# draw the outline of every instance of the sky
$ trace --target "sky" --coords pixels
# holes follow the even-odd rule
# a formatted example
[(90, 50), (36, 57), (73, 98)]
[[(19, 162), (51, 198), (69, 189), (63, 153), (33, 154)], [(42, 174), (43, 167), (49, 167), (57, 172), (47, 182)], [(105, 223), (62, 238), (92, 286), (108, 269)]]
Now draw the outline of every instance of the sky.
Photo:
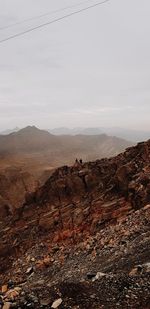
[[(111, 0), (104, 4), (65, 19), (17, 38), (0, 43), (0, 131), (17, 126), (22, 127), (29, 125), (35, 125), (41, 128), (70, 127), (119, 127), (144, 130), (150, 130), (150, 17), (150, 0)], [(52, 11), (81, 3), (84, 0), (0, 0), (0, 28), (20, 22), (26, 19), (50, 12), (51, 14), (41, 18), (32, 20), (6, 29), (0, 29), (0, 41), (10, 36), (62, 16), (89, 5), (95, 4), (99, 0), (90, 0), (79, 6), (52, 14)]]

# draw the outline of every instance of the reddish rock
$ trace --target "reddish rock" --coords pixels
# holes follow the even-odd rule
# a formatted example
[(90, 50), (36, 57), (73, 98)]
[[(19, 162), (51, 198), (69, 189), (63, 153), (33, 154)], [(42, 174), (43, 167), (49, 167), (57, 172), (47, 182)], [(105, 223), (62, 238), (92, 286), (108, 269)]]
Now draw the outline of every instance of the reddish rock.
[(125, 217), (131, 212), (137, 210), (150, 204), (150, 141), (139, 144), (126, 150), (126, 152), (110, 159), (104, 159), (86, 163), (79, 167), (63, 167), (56, 170), (43, 186), (38, 189), (34, 194), (26, 198), (26, 202), (22, 206), (9, 220), (4, 220), (0, 233), (2, 235), (0, 247), (0, 264), (7, 267), (9, 256), (22, 254), (28, 248), (34, 246), (42, 237), (44, 244), (48, 241), (52, 244), (56, 242), (70, 243), (74, 243), (95, 233), (105, 227), (108, 223), (113, 224)]

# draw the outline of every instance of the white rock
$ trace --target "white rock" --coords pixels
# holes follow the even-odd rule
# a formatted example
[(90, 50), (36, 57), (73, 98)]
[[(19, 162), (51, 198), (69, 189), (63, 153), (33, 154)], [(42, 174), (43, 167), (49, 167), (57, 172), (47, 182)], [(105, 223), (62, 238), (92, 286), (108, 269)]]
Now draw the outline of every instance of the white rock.
[(30, 275), (33, 271), (33, 267), (29, 267), (26, 272), (26, 274)]
[(55, 309), (59, 307), (61, 305), (62, 301), (61, 297), (60, 299), (57, 300), (53, 302), (52, 306), (50, 307), (54, 309)]
[(106, 274), (101, 272), (98, 272), (96, 275), (96, 279), (98, 279), (102, 277), (106, 276)]
[(101, 272), (97, 272), (96, 276), (92, 279), (93, 282), (100, 279), (101, 278), (105, 276), (106, 276), (106, 274)]

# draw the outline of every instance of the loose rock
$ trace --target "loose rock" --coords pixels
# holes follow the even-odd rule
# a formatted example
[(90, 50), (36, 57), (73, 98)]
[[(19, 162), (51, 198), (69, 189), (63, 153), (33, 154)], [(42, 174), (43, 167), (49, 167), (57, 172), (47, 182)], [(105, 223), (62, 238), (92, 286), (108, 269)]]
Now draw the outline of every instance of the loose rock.
[(61, 297), (60, 299), (57, 300), (53, 302), (52, 306), (50, 307), (54, 309), (55, 309), (59, 307), (61, 305), (62, 301)]

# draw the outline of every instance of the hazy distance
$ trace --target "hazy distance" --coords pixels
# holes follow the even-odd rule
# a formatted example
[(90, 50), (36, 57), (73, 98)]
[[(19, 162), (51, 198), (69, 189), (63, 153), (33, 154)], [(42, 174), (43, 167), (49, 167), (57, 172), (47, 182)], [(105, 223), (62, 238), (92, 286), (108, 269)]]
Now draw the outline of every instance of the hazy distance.
[[(7, 42), (0, 44), (0, 131), (15, 127), (24, 127), (30, 124), (43, 128), (51, 129), (57, 127), (122, 127), (126, 129), (133, 129), (146, 131), (150, 130), (149, 118), (150, 112), (150, 44), (149, 40), (150, 24), (149, 14), (150, 10), (149, 0), (123, 0), (111, 0), (103, 5), (44, 28)], [(73, 0), (57, 0), (53, 1), (41, 0), (6, 0), (0, 2), (0, 28), (50, 11), (82, 2)], [(74, 11), (76, 9), (71, 9), (46, 17), (39, 20), (35, 20), (0, 31), (0, 40), (15, 33), (26, 30), (41, 23)], [(98, 2), (94, 0), (77, 8), (81, 8)]]

